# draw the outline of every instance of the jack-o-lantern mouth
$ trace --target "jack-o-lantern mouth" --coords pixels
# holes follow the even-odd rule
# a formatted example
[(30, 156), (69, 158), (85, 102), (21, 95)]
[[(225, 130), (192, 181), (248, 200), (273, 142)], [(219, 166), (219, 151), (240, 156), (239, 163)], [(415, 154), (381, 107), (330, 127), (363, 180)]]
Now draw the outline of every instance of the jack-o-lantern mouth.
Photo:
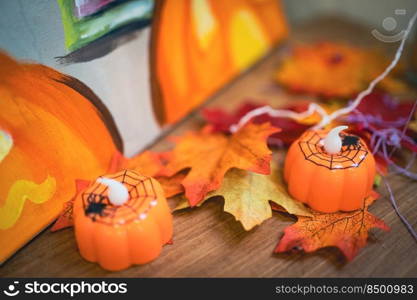
[(300, 139), (298, 143), (301, 151), (304, 155), (305, 159), (317, 165), (325, 167), (332, 170), (352, 168), (358, 167), (364, 160), (368, 153), (367, 147), (362, 142), (359, 137), (351, 135), (342, 134), (342, 147), (340, 152), (336, 154), (328, 154), (323, 147), (323, 140), (326, 136), (325, 133), (311, 131), (307, 131)]
[(96, 182), (85, 191), (81, 196), (85, 215), (89, 217), (92, 221), (112, 226), (115, 225), (124, 225), (135, 221), (139, 221), (145, 219), (151, 208), (157, 204), (157, 195), (150, 177), (143, 176), (133, 171), (126, 170), (107, 177), (118, 181), (124, 185), (128, 190), (129, 200), (125, 203), (119, 206), (113, 205), (109, 199), (108, 194), (108, 187), (98, 182)]

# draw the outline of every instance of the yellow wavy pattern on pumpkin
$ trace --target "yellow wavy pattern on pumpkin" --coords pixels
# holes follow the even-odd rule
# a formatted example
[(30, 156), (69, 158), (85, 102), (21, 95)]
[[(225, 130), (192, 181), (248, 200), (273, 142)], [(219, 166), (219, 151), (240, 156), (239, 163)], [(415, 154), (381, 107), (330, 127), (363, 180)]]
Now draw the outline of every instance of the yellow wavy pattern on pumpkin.
[(40, 204), (49, 200), (54, 194), (56, 190), (56, 182), (55, 178), (48, 175), (48, 176), (42, 183), (38, 184), (32, 181), (26, 180), (18, 180), (14, 182), (10, 189), (4, 206), (0, 208), (0, 229), (4, 230), (12, 227), (18, 220), (22, 212), (25, 202), (28, 200), (36, 204)]

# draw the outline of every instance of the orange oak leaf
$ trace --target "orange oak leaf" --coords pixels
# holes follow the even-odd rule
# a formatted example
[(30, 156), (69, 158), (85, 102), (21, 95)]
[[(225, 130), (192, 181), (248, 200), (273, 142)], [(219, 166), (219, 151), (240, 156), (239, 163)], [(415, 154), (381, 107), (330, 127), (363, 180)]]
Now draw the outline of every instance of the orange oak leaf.
[(219, 188), (226, 172), (232, 168), (236, 168), (250, 171), (262, 174), (269, 174), (270, 170), (271, 152), (267, 146), (266, 140), (270, 135), (279, 131), (280, 129), (273, 127), (268, 123), (258, 124), (248, 123), (234, 134), (230, 136), (226, 136), (220, 133), (213, 133), (205, 128), (198, 132), (193, 132), (186, 134), (178, 139), (176, 146), (171, 153), (171, 158), (161, 175), (169, 177), (185, 169), (191, 169), (182, 182), (185, 191), (185, 195), (192, 207), (202, 201), (208, 192), (215, 190)]
[(373, 201), (380, 196), (374, 191), (365, 201), (365, 206), (363, 209), (350, 212), (324, 213), (315, 212), (311, 210), (313, 217), (308, 217), (298, 216), (298, 221), (294, 224), (285, 228), (284, 235), (278, 244), (275, 250), (276, 253), (285, 252), (293, 250), (303, 250), (306, 252), (313, 252), (320, 248), (327, 247), (336, 247), (340, 249), (348, 261), (352, 260), (362, 248), (367, 244), (368, 232), (371, 228), (379, 228), (386, 231), (391, 229), (381, 220), (369, 213), (368, 208)]

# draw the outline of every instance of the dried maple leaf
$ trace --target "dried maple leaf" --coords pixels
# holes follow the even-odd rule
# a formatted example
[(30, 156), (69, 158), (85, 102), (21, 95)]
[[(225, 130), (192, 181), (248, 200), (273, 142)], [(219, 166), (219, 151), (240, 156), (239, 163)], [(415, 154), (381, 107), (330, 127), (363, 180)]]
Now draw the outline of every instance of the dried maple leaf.
[(136, 171), (146, 176), (155, 177), (164, 167), (161, 155), (164, 155), (162, 154), (149, 151), (145, 151), (132, 158), (126, 160), (119, 166), (119, 170), (124, 169), (131, 169)]
[[(294, 48), (291, 55), (285, 59), (277, 71), (275, 78), (281, 84), (296, 92), (299, 92), (322, 96), (327, 98), (336, 97), (347, 98), (352, 97), (366, 87), (370, 81), (380, 74), (385, 69), (389, 62), (381, 53), (352, 46), (328, 42), (322, 42), (308, 45), (299, 45)], [(391, 74), (378, 85), (388, 91), (398, 93), (407, 91), (407, 86)]]
[[(250, 230), (257, 225), (259, 225), (264, 221), (272, 217), (272, 212), (269, 200), (281, 206), (290, 213), (305, 216), (311, 216), (310, 212), (304, 205), (290, 197), (286, 191), (282, 176), (276, 167), (272, 167), (271, 175), (264, 175), (233, 168), (226, 173), (222, 185), (218, 190), (208, 193), (205, 199), (199, 205), (210, 198), (218, 196), (222, 196), (224, 200), (224, 211), (228, 212), (234, 216), (236, 220), (241, 222), (245, 230)], [(189, 207), (188, 202), (183, 200), (176, 208), (176, 210)]]
[(161, 185), (164, 191), (166, 199), (175, 196), (184, 192), (184, 188), (181, 183), (184, 179), (187, 173), (188, 172), (180, 172), (170, 177), (163, 177), (165, 176), (155, 177), (155, 178)]
[(311, 211), (313, 218), (307, 218), (299, 215), (298, 221), (294, 224), (285, 228), (283, 237), (276, 247), (275, 252), (285, 252), (293, 250), (303, 250), (306, 252), (312, 252), (324, 247), (338, 247), (349, 261), (353, 259), (357, 254), (366, 244), (368, 236), (368, 231), (372, 228), (379, 228), (386, 231), (391, 230), (384, 222), (368, 212), (368, 207), (379, 195), (373, 191), (373, 194), (367, 198), (364, 209), (350, 212), (322, 213)]
[(210, 133), (207, 128), (200, 131), (189, 133), (179, 138), (176, 145), (171, 154), (171, 158), (164, 170), (160, 175), (170, 177), (182, 170), (187, 169), (191, 169), (182, 182), (185, 190), (185, 194), (191, 206), (195, 206), (202, 201), (208, 192), (215, 190), (220, 187), (221, 183), (226, 172), (232, 168), (237, 168), (263, 174), (269, 174), (270, 170), (271, 152), (268, 148), (266, 142), (268, 136), (280, 130), (273, 127), (268, 123), (257, 124), (248, 123), (234, 134), (229, 137), (219, 133)]

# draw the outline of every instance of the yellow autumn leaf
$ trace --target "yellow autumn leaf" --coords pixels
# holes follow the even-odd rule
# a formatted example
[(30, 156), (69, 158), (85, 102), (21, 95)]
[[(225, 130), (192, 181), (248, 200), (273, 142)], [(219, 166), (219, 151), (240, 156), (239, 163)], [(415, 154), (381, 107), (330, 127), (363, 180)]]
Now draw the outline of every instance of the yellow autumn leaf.
[[(234, 168), (228, 171), (225, 176), (221, 188), (208, 194), (204, 200), (198, 206), (208, 199), (217, 196), (222, 196), (224, 199), (224, 210), (232, 214), (237, 220), (241, 222), (245, 230), (250, 230), (272, 216), (272, 211), (269, 200), (283, 207), (288, 213), (303, 216), (311, 217), (311, 214), (304, 205), (290, 197), (286, 191), (285, 186), (283, 182), (281, 173), (276, 167), (272, 167), (271, 175), (264, 175), (238, 169)], [(184, 197), (175, 209), (177, 210), (189, 207), (188, 201)]]

